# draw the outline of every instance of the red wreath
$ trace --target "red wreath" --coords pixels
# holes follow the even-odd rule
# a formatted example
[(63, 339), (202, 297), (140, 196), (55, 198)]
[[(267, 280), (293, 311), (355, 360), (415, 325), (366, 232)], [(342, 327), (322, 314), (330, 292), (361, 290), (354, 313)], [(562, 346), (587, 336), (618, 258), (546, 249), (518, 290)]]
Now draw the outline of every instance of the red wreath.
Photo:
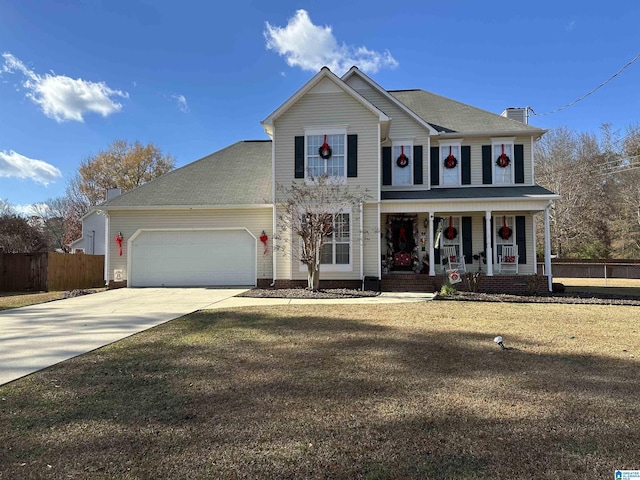
[(404, 150), (404, 146), (401, 146), (401, 153), (399, 157), (397, 159), (397, 163), (398, 167), (403, 168), (409, 165), (409, 158), (405, 155)]
[(503, 216), (503, 225), (498, 231), (498, 235), (504, 240), (508, 240), (512, 235), (512, 229), (507, 226), (506, 217), (507, 216)]
[(445, 229), (444, 234), (445, 236), (448, 240), (452, 240), (456, 238), (458, 233), (456, 228), (454, 227), (453, 226), (452, 216), (450, 216), (449, 221), (449, 226)]
[(502, 168), (506, 168), (510, 163), (510, 158), (505, 154), (504, 149), (504, 144), (502, 144), (501, 147), (502, 148), (502, 152), (500, 156), (498, 157), (496, 161), (496, 165)]
[(327, 135), (324, 135), (324, 142), (318, 151), (320, 157), (324, 159), (329, 159), (332, 155), (332, 150), (331, 146), (328, 145), (327, 140)]
[(444, 164), (445, 168), (450, 169), (451, 169), (456, 167), (458, 162), (456, 158), (452, 153), (452, 148), (450, 145), (449, 150), (449, 154), (445, 159)]
[(268, 237), (264, 230), (263, 229), (261, 236), (259, 237), (260, 241), (264, 244), (264, 250), (263, 254), (266, 255), (267, 253), (267, 247)]
[(115, 237), (115, 241), (117, 242), (119, 249), (119, 256), (122, 256), (122, 247), (123, 237), (121, 233), (119, 232), (117, 236)]

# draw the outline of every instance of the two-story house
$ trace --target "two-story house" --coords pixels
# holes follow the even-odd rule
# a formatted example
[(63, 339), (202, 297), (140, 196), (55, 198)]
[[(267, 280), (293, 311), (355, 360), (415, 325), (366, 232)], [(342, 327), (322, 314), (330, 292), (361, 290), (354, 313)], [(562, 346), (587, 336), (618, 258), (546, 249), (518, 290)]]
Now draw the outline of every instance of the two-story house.
[(104, 278), (112, 285), (149, 286), (306, 284), (306, 270), (291, 253), (272, 249), (274, 232), (282, 233), (276, 215), (282, 200), (275, 186), (301, 182), (314, 189), (313, 177), (327, 174), (346, 188), (365, 188), (372, 194), (368, 201), (335, 215), (333, 232), (323, 252), (320, 281), (359, 287), (365, 277), (382, 279), (384, 288), (423, 286), (452, 267), (448, 260), (465, 260), (456, 270), (484, 271), (483, 289), (497, 291), (524, 290), (523, 276), (537, 274), (535, 221), (545, 222), (545, 270), (550, 274), (549, 207), (558, 196), (534, 183), (533, 145), (544, 130), (421, 90), (386, 91), (354, 66), (340, 78), (325, 67), (261, 123), (271, 140), (240, 142), (174, 171), (100, 206), (106, 214), (109, 241)]

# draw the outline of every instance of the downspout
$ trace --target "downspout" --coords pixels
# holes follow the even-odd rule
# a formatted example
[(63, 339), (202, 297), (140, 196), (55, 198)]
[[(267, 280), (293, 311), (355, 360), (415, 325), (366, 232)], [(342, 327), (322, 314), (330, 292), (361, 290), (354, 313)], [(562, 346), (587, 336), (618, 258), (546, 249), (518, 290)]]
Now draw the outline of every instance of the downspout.
[(364, 203), (360, 202), (359, 207), (359, 211), (360, 217), (359, 221), (360, 231), (360, 250), (359, 254), (360, 260), (360, 276), (362, 280), (363, 284), (363, 290), (364, 288), (364, 270), (363, 259), (364, 259), (363, 252), (364, 244), (363, 213), (363, 204)]
[(545, 209), (544, 213), (545, 227), (545, 271), (548, 277), (548, 291), (551, 292), (553, 291), (553, 280), (551, 266), (551, 249), (550, 226), (550, 218), (549, 211), (551, 207), (551, 201)]
[(109, 283), (108, 285), (109, 279), (109, 265), (110, 247), (109, 247), (110, 217), (108, 211), (104, 210), (105, 218), (105, 252), (104, 271), (104, 275), (105, 285), (108, 289)]
[(272, 239), (272, 282), (270, 285), (272, 288), (275, 284), (276, 280), (276, 230), (276, 202), (275, 204), (276, 196), (276, 191), (275, 184), (276, 186), (275, 171), (275, 125), (273, 125), (272, 136), (272, 213), (273, 211), (272, 220)]
[(273, 215), (273, 223), (272, 246), (272, 283), (269, 285), (272, 287), (275, 285), (276, 279), (276, 234), (275, 236), (276, 228), (276, 207), (274, 202), (272, 209)]

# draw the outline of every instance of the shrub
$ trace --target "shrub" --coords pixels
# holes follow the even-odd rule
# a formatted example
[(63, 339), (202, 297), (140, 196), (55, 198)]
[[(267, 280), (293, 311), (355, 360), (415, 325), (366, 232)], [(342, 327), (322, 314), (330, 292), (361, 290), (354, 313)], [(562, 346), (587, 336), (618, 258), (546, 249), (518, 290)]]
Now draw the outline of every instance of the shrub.
[(449, 296), (454, 295), (457, 293), (457, 289), (451, 283), (447, 282), (448, 283), (443, 284), (440, 290), (440, 295), (445, 296)]

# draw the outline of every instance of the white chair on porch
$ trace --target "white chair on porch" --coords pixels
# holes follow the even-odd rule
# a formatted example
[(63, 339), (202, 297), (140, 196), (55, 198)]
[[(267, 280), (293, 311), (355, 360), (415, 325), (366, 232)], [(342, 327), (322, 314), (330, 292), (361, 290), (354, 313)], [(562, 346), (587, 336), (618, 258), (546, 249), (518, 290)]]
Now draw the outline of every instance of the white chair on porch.
[(518, 274), (518, 267), (519, 257), (517, 244), (512, 246), (503, 246), (501, 255), (498, 256), (498, 261), (499, 273), (511, 273)]
[(466, 273), (465, 255), (457, 255), (456, 246), (442, 246), (442, 254), (444, 257), (446, 266), (445, 269), (448, 270), (458, 270), (459, 273)]

